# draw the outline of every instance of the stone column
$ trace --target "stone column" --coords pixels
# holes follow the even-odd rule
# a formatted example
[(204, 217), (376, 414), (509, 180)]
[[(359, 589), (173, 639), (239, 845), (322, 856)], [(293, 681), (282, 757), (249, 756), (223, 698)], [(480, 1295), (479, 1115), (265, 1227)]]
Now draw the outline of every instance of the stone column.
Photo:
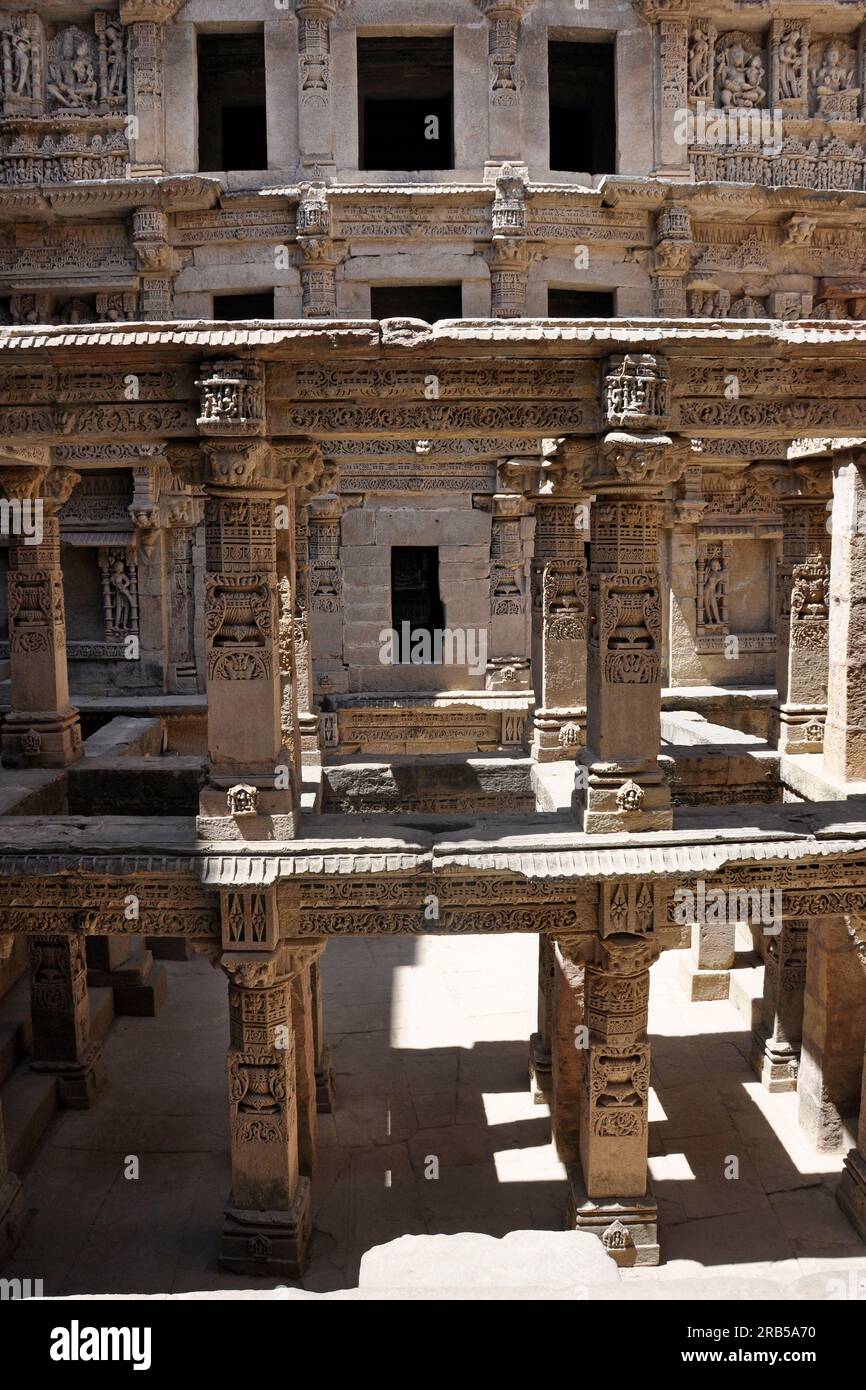
[[(662, 174), (668, 172), (681, 174), (688, 168), (689, 158), (688, 143), (683, 138), (683, 111), (688, 109), (690, 95), (688, 63), (689, 57), (689, 27), (685, 19), (662, 19), (656, 29), (660, 101), (655, 108), (656, 128), (656, 172)], [(706, 103), (711, 107), (713, 98), (710, 90)]]
[(698, 627), (704, 616), (697, 580), (699, 529), (707, 504), (702, 492), (702, 467), (698, 464), (686, 466), (672, 509), (668, 635), (669, 656), (667, 682), (671, 687), (702, 685), (707, 680), (697, 651)]
[(571, 759), (583, 744), (586, 721), (586, 648), (588, 589), (584, 539), (589, 527), (589, 501), (567, 496), (567, 489), (556, 488), (552, 495), (536, 499), (536, 540), (534, 566), (540, 613), (540, 643), (534, 653), (540, 665), (532, 749), (533, 756), (539, 761)]
[(325, 1043), (322, 982), (320, 961), (318, 957), (310, 968), (311, 988), (316, 1090), (316, 1104), (318, 1113), (331, 1113), (333, 1109), (334, 1085), (330, 1046)]
[(162, 210), (151, 206), (134, 210), (132, 222), (132, 239), (140, 273), (139, 281), (140, 317), (146, 321), (165, 322), (173, 319), (173, 253), (169, 238), (168, 215)]
[(208, 467), (206, 485), (206, 624), (209, 780), (200, 793), (198, 831), (206, 839), (291, 839), (297, 830), (299, 800), (292, 764), (287, 778), (281, 722), (281, 686), (277, 606), (276, 507), (284, 502), (286, 482), (274, 473), (281, 466), (264, 440), (253, 437), (264, 429), (264, 386), (261, 368), (255, 361), (225, 360), (201, 366), (202, 412), (198, 426), (209, 438), (203, 445)]
[(766, 936), (766, 942), (762, 1018), (753, 1031), (752, 1063), (766, 1088), (772, 1093), (796, 1090), (802, 1039), (807, 950), (808, 920), (783, 920), (781, 933)]
[[(298, 968), (285, 942), (269, 950), (224, 953), (221, 964), (229, 979), (230, 1042), (227, 1061), (230, 1108), (230, 1136), (233, 1189), (225, 1212), (219, 1267), (227, 1272), (299, 1278), (305, 1269), (310, 1231), (310, 1181), (300, 1170), (299, 1156), (295, 1036), (293, 1020), (293, 980)], [(228, 895), (255, 917), (258, 893)]]
[(299, 146), (301, 167), (323, 173), (332, 172), (335, 167), (330, 34), (330, 24), (344, 0), (295, 0), (298, 29), (298, 94)]
[(736, 922), (727, 920), (726, 914), (720, 922), (701, 920), (691, 923), (691, 945), (688, 952), (683, 952), (681, 957), (682, 979), (689, 998), (694, 1002), (729, 998), (731, 973), (735, 961), (736, 941)]
[(32, 1041), (31, 1065), (34, 1070), (56, 1075), (59, 1102), (68, 1108), (86, 1109), (91, 1107), (105, 1080), (101, 1043), (91, 1041), (91, 1021), (87, 983), (85, 940), (84, 935), (36, 935), (29, 937)]
[(538, 1104), (547, 1104), (552, 1085), (552, 1039), (554, 1023), (553, 1013), (556, 972), (555, 943), (550, 937), (543, 933), (538, 936), (538, 1031), (530, 1035), (529, 1056), (529, 1072), (533, 1100)]
[(766, 465), (750, 469), (760, 490), (780, 506), (783, 522), (782, 554), (777, 566), (777, 639), (776, 674), (778, 699), (770, 711), (769, 738), (783, 753), (809, 753), (822, 751), (827, 705), (830, 551), (827, 505), (831, 495), (831, 473), (826, 465), (785, 468)]
[[(650, 1047), (646, 1034), (649, 991), (649, 966), (656, 952), (651, 939), (616, 931), (600, 938), (595, 962), (586, 966), (584, 1018), (589, 1031), (580, 1112), (580, 1164), (569, 1167), (571, 1198), (569, 1225), (595, 1233), (619, 1266), (658, 1264), (657, 1203), (647, 1195), (648, 1101), (650, 1074)], [(614, 918), (603, 909), (606, 927), (614, 926)]]
[(309, 513), (309, 505), (299, 505), (296, 512), (295, 551), (294, 633), (297, 710), (302, 760), (318, 759), (321, 754), (319, 724), (313, 689), (313, 672), (310, 638)]
[(28, 1219), (28, 1212), (25, 1205), (20, 1180), (17, 1175), (9, 1170), (6, 1147), (2, 1107), (0, 1105), (0, 1266), (9, 1255), (22, 1234)]
[(81, 476), (65, 468), (3, 467), (0, 460), (0, 489), (8, 504), (10, 539), (8, 585), (11, 681), (11, 710), (4, 722), (2, 734), (2, 759), (7, 766), (62, 767), (82, 757), (82, 742), (78, 711), (70, 706), (66, 654), (66, 633), (58, 513)]
[(694, 248), (690, 217), (687, 207), (668, 205), (661, 209), (655, 220), (655, 245), (650, 273), (654, 288), (654, 309), (659, 317), (686, 317), (688, 313), (686, 287)]
[(292, 946), (292, 954), (297, 970), (292, 980), (292, 1016), (296, 1070), (299, 1170), (305, 1177), (312, 1178), (315, 1163), (317, 1144), (317, 1126), (316, 1029), (313, 969), (325, 946), (324, 942)]
[(130, 170), (135, 175), (158, 175), (164, 173), (164, 109), (163, 105), (164, 77), (163, 73), (165, 26), (181, 8), (183, 0), (121, 0), (119, 11), (121, 23), (126, 26), (129, 61), (128, 109), (133, 122), (130, 140)]
[(825, 772), (843, 782), (866, 779), (866, 489), (864, 485), (863, 454), (846, 457), (834, 467), (830, 593), (828, 708), (824, 740)]
[(192, 550), (199, 505), (193, 497), (174, 492), (169, 494), (166, 502), (168, 554), (168, 601), (169, 621), (168, 644), (168, 687), (170, 692), (180, 694), (196, 693), (198, 686), (194, 641), (195, 623), (195, 583)]
[(336, 317), (336, 270), (342, 254), (331, 238), (331, 218), (327, 189), (323, 186), (304, 183), (300, 187), (296, 213), (297, 223), (296, 261), (300, 274), (303, 316), (313, 318)]
[(488, 145), (488, 168), (496, 168), (506, 164), (523, 163), (521, 112), (523, 86), (520, 79), (519, 64), (520, 27), (523, 16), (531, 7), (535, 0), (477, 0), (489, 22)]
[(585, 1021), (585, 964), (587, 955), (592, 955), (595, 945), (592, 936), (556, 935), (550, 944), (552, 979), (550, 1018), (550, 1094), (552, 1135), (558, 1158), (567, 1165), (579, 1164), (580, 1152), (581, 1101), (586, 1082), (586, 1064), (588, 1033)]
[(660, 564), (659, 541), (664, 487), (679, 478), (691, 455), (690, 445), (658, 431), (668, 416), (669, 386), (665, 361), (649, 354), (627, 354), (610, 359), (604, 382), (604, 414), (610, 427), (597, 447), (583, 442), (565, 445), (564, 454), (595, 499), (591, 512), (591, 552), (587, 670), (587, 746), (580, 755), (574, 802), (587, 832), (663, 829), (672, 827), (670, 788), (660, 768), (662, 608), (665, 597)]
[(860, 1093), (863, 1051), (866, 1038), (866, 976), (860, 956), (862, 945), (852, 931), (852, 923), (842, 915), (814, 919), (809, 922), (800, 1067), (797, 1080), (800, 1122), (821, 1151), (835, 1151), (844, 1143), (845, 1123), (855, 1115)]
[(837, 1192), (837, 1201), (861, 1238), (866, 1240), (866, 1054), (864, 1057), (856, 1146), (848, 1151)]

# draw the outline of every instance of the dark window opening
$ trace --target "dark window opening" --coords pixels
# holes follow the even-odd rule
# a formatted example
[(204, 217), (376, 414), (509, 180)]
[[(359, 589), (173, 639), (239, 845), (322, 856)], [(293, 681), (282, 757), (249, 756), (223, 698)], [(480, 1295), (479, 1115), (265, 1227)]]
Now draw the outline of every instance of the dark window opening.
[(615, 315), (613, 292), (604, 291), (583, 291), (564, 289), (548, 288), (548, 317), (578, 318), (591, 317), (611, 318)]
[(262, 33), (198, 34), (197, 43), (198, 68), (199, 167), (200, 171), (267, 170), (267, 149), (264, 40)]
[(610, 43), (585, 43), (573, 41), (549, 41), (550, 169), (591, 174), (615, 173), (616, 143), (614, 44)]
[(359, 118), (360, 169), (399, 171), (440, 170), (453, 168), (453, 37), (357, 38)]
[(274, 319), (274, 291), (261, 292), (217, 295), (213, 295), (213, 319), (230, 321), (268, 319)]
[(459, 283), (437, 285), (371, 286), (371, 315), (372, 319), (397, 318), (417, 318), (432, 324), (442, 319), (462, 318), (462, 288)]
[(0, 296), (0, 326), (6, 326), (11, 325), (12, 321), (11, 310), (11, 299)]
[(391, 548), (391, 601), (392, 627), (397, 634), (399, 658), (402, 664), (412, 661), (412, 644), (420, 639), (417, 650), (435, 651), (435, 633), (444, 631), (444, 610), (439, 591), (439, 566), (438, 547), (407, 546)]

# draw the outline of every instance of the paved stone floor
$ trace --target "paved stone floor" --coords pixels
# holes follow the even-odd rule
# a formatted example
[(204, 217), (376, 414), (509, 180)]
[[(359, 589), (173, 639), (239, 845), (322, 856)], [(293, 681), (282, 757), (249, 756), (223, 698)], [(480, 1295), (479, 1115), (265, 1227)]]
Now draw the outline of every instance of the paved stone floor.
[[(326, 1022), (335, 1064), (337, 1099), (334, 1115), (321, 1117), (321, 1146), (315, 1198), (313, 1255), (305, 1289), (330, 1291), (355, 1287), (364, 1251), (405, 1234), (479, 1232), (498, 1237), (519, 1229), (559, 1230), (564, 1202), (563, 1176), (549, 1141), (547, 1110), (532, 1104), (526, 1082), (527, 1040), (535, 1008), (536, 942), (518, 937), (342, 940), (325, 953)], [(169, 963), (169, 999), (158, 1019), (119, 1019), (105, 1046), (111, 1084), (92, 1113), (66, 1112), (57, 1120), (25, 1177), (26, 1196), (37, 1213), (6, 1275), (44, 1279), (45, 1293), (143, 1293), (240, 1288), (251, 1281), (219, 1276), (214, 1260), (222, 1206), (229, 1187), (223, 1059), (227, 1036), (224, 979), (198, 957), (188, 963)], [(660, 1206), (663, 1267), (625, 1273), (621, 1295), (653, 1298), (700, 1292), (709, 1297), (777, 1296), (780, 1286), (799, 1296), (827, 1297), (830, 1278), (850, 1279), (866, 1298), (866, 1246), (856, 1238), (832, 1197), (843, 1156), (817, 1155), (797, 1128), (795, 1096), (767, 1096), (747, 1065), (749, 1029), (729, 1003), (689, 1004), (681, 987), (678, 953), (670, 952), (653, 967), (650, 1027), (654, 1045), (654, 1092), (651, 1111), (651, 1174)], [(137, 1180), (123, 1175), (131, 1155), (140, 1160)]]

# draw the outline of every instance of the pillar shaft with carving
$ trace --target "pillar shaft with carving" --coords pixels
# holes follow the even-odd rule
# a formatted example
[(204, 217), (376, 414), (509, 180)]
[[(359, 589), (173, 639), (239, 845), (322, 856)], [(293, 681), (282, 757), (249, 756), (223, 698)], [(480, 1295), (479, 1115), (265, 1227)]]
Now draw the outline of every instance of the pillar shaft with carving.
[(616, 930), (622, 918), (617, 908), (618, 894), (623, 896), (627, 922), (641, 917), (641, 894), (648, 895), (645, 916), (652, 922), (652, 894), (647, 884), (602, 885), (601, 930), (595, 958), (585, 969), (584, 1021), (588, 1031), (580, 1105), (580, 1170), (573, 1164), (569, 1170), (572, 1199), (570, 1224), (598, 1235), (610, 1255), (621, 1265), (658, 1264), (657, 1205), (647, 1194), (648, 1102), (650, 1076), (650, 1047), (647, 1037), (649, 967), (656, 953), (651, 937)]
[(535, 0), (477, 0), (489, 23), (489, 82), (488, 86), (489, 162), (493, 166), (522, 161), (522, 93), (524, 86), (520, 78), (519, 61), (521, 21)]
[(535, 642), (533, 655), (540, 663), (532, 752), (538, 762), (572, 758), (584, 742), (586, 718), (586, 653), (588, 589), (584, 538), (589, 509), (588, 501), (554, 495), (536, 500), (536, 536), (534, 560), (534, 600), (540, 640)]
[(857, 453), (842, 460), (834, 467), (832, 522), (832, 552), (830, 586), (828, 707), (824, 741), (824, 760), (826, 773), (842, 782), (866, 779), (866, 456)]
[(298, 802), (294, 775), (286, 776), (281, 717), (281, 682), (277, 602), (278, 587), (276, 552), (277, 505), (285, 503), (285, 481), (273, 474), (278, 464), (260, 435), (264, 427), (264, 384), (258, 363), (228, 359), (202, 365), (202, 411), (198, 427), (207, 438), (203, 448), (207, 460), (205, 515), (206, 545), (205, 635), (208, 708), (208, 781), (200, 796), (198, 828), (204, 838), (290, 839), (296, 831)]
[(692, 453), (689, 444), (661, 432), (669, 416), (669, 385), (666, 361), (651, 354), (626, 354), (610, 359), (604, 379), (603, 412), (608, 428), (598, 445), (577, 441), (564, 447), (563, 455), (586, 491), (596, 496), (591, 511), (591, 552), (587, 665), (587, 715), (586, 746), (579, 758), (575, 803), (587, 831), (666, 829), (672, 825), (670, 788), (660, 768), (663, 586), (660, 559), (660, 533), (664, 489), (680, 477)]
[[(227, 1057), (230, 1116), (232, 1190), (225, 1216), (220, 1258), (221, 1269), (240, 1274), (278, 1274), (297, 1279), (304, 1271), (310, 1232), (310, 1184), (299, 1163), (296, 1059), (293, 1014), (293, 982), (298, 966), (285, 942), (267, 950), (227, 951), (220, 962), (229, 978), (230, 1043)], [(231, 935), (230, 915), (246, 919), (245, 940), (256, 918), (263, 922), (261, 941), (271, 936), (270, 915), (276, 908), (266, 900), (273, 889), (260, 893), (225, 894), (223, 909), (223, 933)]]
[(0, 468), (0, 488), (8, 504), (10, 539), (8, 587), (11, 681), (11, 710), (4, 721), (2, 736), (3, 762), (9, 766), (65, 766), (83, 755), (78, 711), (70, 705), (66, 653), (66, 633), (58, 512), (81, 476), (65, 468), (43, 469), (21, 466)]
[(31, 1019), (33, 1033), (31, 1066), (35, 1070), (56, 1075), (60, 1103), (71, 1108), (89, 1108), (105, 1081), (101, 1043), (92, 1041), (84, 935), (33, 935), (29, 940), (30, 958)]
[(809, 753), (822, 751), (827, 706), (830, 560), (831, 543), (827, 505), (833, 491), (829, 467), (823, 465), (784, 468), (769, 465), (752, 469), (760, 489), (780, 506), (783, 522), (782, 554), (777, 569), (777, 642), (776, 677), (778, 701), (771, 707), (769, 737), (785, 753)]
[(753, 1031), (752, 1063), (766, 1088), (772, 1093), (796, 1090), (802, 1039), (807, 950), (808, 920), (784, 920), (780, 933), (767, 936), (765, 961), (762, 1018)]
[(335, 166), (333, 105), (332, 101), (333, 87), (331, 59), (330, 25), (344, 0), (295, 0), (298, 31), (298, 65), (299, 143), (302, 168), (323, 172)]

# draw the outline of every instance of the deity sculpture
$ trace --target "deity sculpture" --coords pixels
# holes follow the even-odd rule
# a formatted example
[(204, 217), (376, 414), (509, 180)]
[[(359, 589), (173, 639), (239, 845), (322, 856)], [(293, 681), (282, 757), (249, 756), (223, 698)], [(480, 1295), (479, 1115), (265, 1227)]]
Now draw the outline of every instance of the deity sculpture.
[(693, 97), (704, 97), (709, 98), (710, 94), (709, 84), (710, 80), (710, 48), (707, 34), (701, 29), (695, 29), (691, 37), (688, 63), (690, 92)]
[(822, 63), (818, 68), (815, 75), (815, 88), (818, 96), (830, 96), (855, 90), (853, 69), (844, 64), (842, 46), (832, 40), (825, 48)]
[(795, 30), (789, 30), (781, 38), (778, 51), (779, 77), (779, 94), (781, 98), (795, 99), (801, 97), (801, 35)]
[(76, 108), (95, 103), (97, 98), (97, 82), (90, 54), (90, 49), (86, 36), (68, 28), (63, 35), (59, 52), (59, 60), (49, 63), (49, 80), (46, 91), (60, 105)]
[(763, 63), (758, 53), (748, 58), (745, 48), (738, 42), (733, 42), (722, 54), (720, 65), (720, 103), (722, 107), (754, 108), (761, 105), (767, 93), (763, 85), (764, 71)]
[(725, 578), (722, 560), (713, 557), (707, 564), (704, 577), (703, 588), (703, 598), (704, 620), (706, 624), (719, 625), (723, 623), (722, 611), (723, 607)]

